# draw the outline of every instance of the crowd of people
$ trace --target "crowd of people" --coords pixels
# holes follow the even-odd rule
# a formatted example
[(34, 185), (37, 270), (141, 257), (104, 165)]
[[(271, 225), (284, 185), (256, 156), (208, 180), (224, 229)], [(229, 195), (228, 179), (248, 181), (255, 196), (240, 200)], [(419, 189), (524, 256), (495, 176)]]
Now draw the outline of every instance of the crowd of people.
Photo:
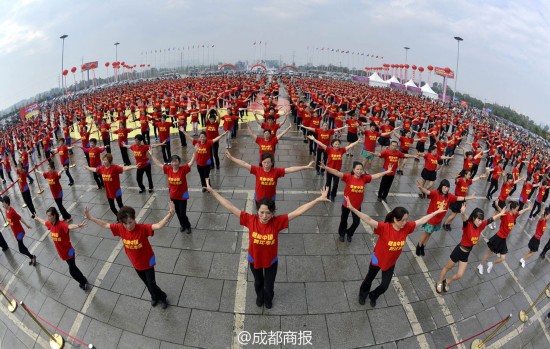
[[(495, 265), (504, 261), (508, 252), (507, 239), (520, 215), (530, 211), (529, 220), (538, 220), (531, 239), (527, 244), (527, 252), (520, 261), (521, 268), (538, 251), (550, 214), (550, 208), (544, 206), (548, 198), (550, 157), (546, 148), (514, 127), (497, 122), (482, 111), (432, 101), (402, 92), (372, 88), (358, 83), (332, 80), (280, 77), (275, 79), (238, 76), (191, 77), (115, 87), (77, 98), (53, 102), (42, 108), (38, 117), (26, 120), (5, 130), (0, 137), (0, 175), (6, 186), (6, 177), (17, 186), (31, 217), (47, 227), (60, 258), (69, 264), (70, 274), (85, 291), (89, 282), (75, 265), (75, 252), (70, 242), (70, 230), (83, 227), (86, 223), (70, 224), (72, 217), (63, 204), (63, 190), (60, 180), (64, 172), (72, 187), (75, 183), (70, 171), (72, 161), (81, 157), (98, 190), (103, 190), (113, 215), (111, 223), (95, 217), (86, 208), (84, 217), (122, 239), (128, 258), (151, 294), (151, 305), (168, 306), (167, 296), (155, 282), (156, 257), (148, 240), (176, 214), (182, 232), (193, 233), (186, 210), (189, 193), (187, 176), (196, 166), (203, 195), (212, 195), (249, 230), (248, 260), (255, 280), (256, 305), (273, 307), (274, 286), (277, 270), (279, 233), (288, 227), (289, 222), (321, 202), (336, 202), (340, 179), (345, 183), (338, 234), (340, 243), (350, 242), (361, 221), (365, 222), (378, 237), (366, 277), (359, 290), (359, 303), (364, 304), (368, 296), (372, 307), (388, 287), (407, 238), (419, 225), (424, 229), (414, 251), (419, 258), (425, 257), (425, 247), (431, 236), (442, 229), (447, 231), (458, 214), (462, 219), (462, 239), (452, 252), (437, 281), (436, 293), (445, 293), (466, 271), (470, 252), (479, 242), (485, 229), (500, 229), (488, 240), (486, 253), (477, 268), (479, 273), (490, 273)], [(380, 177), (376, 205), (386, 205), (395, 178), (409, 170), (419, 162), (423, 167), (417, 183), (419, 200), (430, 200), (426, 214), (413, 222), (406, 207), (392, 207), (382, 223), (374, 220), (361, 210), (367, 184)], [(158, 166), (166, 177), (170, 203), (166, 217), (154, 224), (136, 222), (135, 208), (123, 204), (120, 176), (123, 172), (136, 170), (136, 181), (142, 194), (147, 191), (142, 177), (147, 176), (149, 194), (155, 190), (151, 166)], [(219, 145), (225, 145), (224, 157), (255, 175), (254, 199), (258, 212), (248, 213), (240, 210), (210, 185), (210, 171), (221, 171)], [(290, 172), (316, 170), (317, 175), (326, 177), (320, 196), (287, 214), (275, 215), (278, 179)], [(297, 135), (288, 141), (305, 148), (314, 161), (285, 168), (275, 166), (277, 145), (294, 127)], [(24, 226), (32, 228), (12, 206), (8, 194), (2, 200), (6, 218), (18, 243), (19, 252), (27, 256), (32, 267), (38, 262), (23, 244)], [(57, 207), (47, 209), (47, 220), (39, 218), (32, 201), (30, 186), (41, 178), (46, 178)], [(232, 154), (232, 138), (251, 136), (258, 148), (258, 162), (248, 163)], [(472, 183), (486, 178), (489, 186), (484, 199), (468, 191)], [(188, 161), (171, 152), (176, 133), (182, 148), (194, 148)], [(453, 178), (440, 178), (441, 168), (463, 160), (460, 172)], [(488, 199), (494, 211), (485, 213), (478, 201)], [(383, 276), (380, 285), (371, 291), (372, 283), (380, 270)], [(378, 165), (377, 157), (382, 160), (381, 170), (371, 175), (371, 168)], [(123, 166), (113, 163), (115, 152), (119, 153)], [(258, 135), (248, 124), (258, 123), (261, 131)], [(539, 256), (543, 259), (550, 247), (548, 241)], [(9, 247), (0, 234), (0, 246), (4, 251)], [(162, 161), (152, 151), (160, 148)], [(447, 278), (457, 263), (457, 272)], [(511, 197), (517, 189), (520, 198)], [(347, 227), (350, 213), (353, 223)], [(486, 169), (479, 168), (484, 160)], [(493, 254), (500, 256), (490, 261)]]

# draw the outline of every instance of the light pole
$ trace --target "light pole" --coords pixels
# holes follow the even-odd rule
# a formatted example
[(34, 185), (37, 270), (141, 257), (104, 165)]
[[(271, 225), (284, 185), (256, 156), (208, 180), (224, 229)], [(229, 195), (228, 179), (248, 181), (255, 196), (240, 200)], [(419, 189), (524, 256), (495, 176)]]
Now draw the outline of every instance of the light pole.
[[(114, 42), (115, 48), (115, 61), (118, 62), (118, 45), (121, 43), (117, 42), (115, 44)], [(116, 82), (117, 80), (118, 82), (118, 75), (115, 70), (114, 77)], [(118, 68), (117, 69), (118, 71)]]
[(411, 48), (407, 47), (404, 47), (406, 55), (405, 58), (405, 65), (407, 62), (407, 58), (408, 50)]
[(455, 96), (457, 83), (458, 74), (459, 58), (459, 54), (460, 42), (464, 40), (460, 37), (455, 35), (454, 39), (457, 40), (458, 49), (457, 50), (457, 61), (455, 75), (455, 80), (453, 92), (453, 98), (451, 103), (454, 103)]
[(62, 39), (62, 61), (61, 78), (61, 84), (60, 89), (63, 84), (63, 79), (64, 61), (64, 40), (69, 36), (65, 34), (61, 36), (60, 35), (60, 39)]

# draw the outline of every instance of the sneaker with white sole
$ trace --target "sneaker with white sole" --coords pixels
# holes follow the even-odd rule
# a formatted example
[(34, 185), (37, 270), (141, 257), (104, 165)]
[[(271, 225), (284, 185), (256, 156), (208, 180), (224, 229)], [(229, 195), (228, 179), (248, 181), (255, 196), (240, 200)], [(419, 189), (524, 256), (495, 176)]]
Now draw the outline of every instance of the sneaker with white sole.
[(484, 271), (483, 270), (483, 266), (484, 265), (480, 264), (477, 266), (478, 271), (480, 275), (483, 275)]
[(492, 262), (488, 262), (487, 265), (487, 273), (490, 273), (493, 267), (493, 263)]
[(525, 268), (526, 263), (524, 259), (522, 257), (519, 262), (522, 268)]

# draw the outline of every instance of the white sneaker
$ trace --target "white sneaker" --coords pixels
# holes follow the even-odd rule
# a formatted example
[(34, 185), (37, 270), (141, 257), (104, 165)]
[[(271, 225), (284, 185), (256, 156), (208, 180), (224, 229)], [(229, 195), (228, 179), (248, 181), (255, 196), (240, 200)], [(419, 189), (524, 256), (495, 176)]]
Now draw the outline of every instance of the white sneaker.
[(522, 258), (521, 258), (519, 262), (520, 262), (521, 267), (524, 268), (526, 264), (525, 260)]
[(490, 273), (493, 267), (493, 263), (492, 262), (488, 262), (487, 265), (487, 273)]
[(484, 271), (483, 270), (483, 265), (481, 264), (479, 264), (477, 268), (480, 275), (483, 275)]
[(490, 225), (490, 229), (493, 230), (497, 227), (496, 226), (495, 223), (491, 223)]

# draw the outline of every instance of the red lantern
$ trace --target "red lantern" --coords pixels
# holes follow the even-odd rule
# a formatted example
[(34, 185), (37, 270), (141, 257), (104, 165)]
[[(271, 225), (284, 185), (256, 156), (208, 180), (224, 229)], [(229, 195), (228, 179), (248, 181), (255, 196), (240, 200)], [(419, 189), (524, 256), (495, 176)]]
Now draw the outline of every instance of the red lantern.
[(427, 67), (428, 71), (430, 71), (430, 72), (434, 69), (433, 66), (429, 65)]
[(123, 62), (122, 60), (121, 65), (124, 66), (125, 64), (124, 60)]
[(448, 67), (444, 68), (444, 70), (446, 73), (450, 73), (451, 71), (452, 70)]
[(424, 70), (424, 68), (422, 67), (418, 67), (418, 71), (422, 73)]
[(108, 62), (106, 62), (105, 65), (105, 67), (109, 67), (110, 63)]
[(148, 64), (147, 67), (150, 67), (150, 64)]
[(412, 70), (416, 70), (417, 68), (417, 66), (416, 65), (412, 65), (411, 69), (412, 67)]
[(65, 71), (64, 69), (62, 73), (64, 77), (65, 76), (68, 74), (68, 70), (65, 69)]
[(82, 72), (83, 71), (87, 69), (87, 67), (84, 63), (81, 67)]
[(94, 63), (92, 63), (90, 68), (93, 69), (97, 68), (96, 64)]
[(72, 73), (74, 73), (78, 70), (77, 69), (76, 67), (72, 67), (71, 70)]
[(410, 66), (407, 64), (405, 64), (405, 68), (408, 69), (409, 69)]

